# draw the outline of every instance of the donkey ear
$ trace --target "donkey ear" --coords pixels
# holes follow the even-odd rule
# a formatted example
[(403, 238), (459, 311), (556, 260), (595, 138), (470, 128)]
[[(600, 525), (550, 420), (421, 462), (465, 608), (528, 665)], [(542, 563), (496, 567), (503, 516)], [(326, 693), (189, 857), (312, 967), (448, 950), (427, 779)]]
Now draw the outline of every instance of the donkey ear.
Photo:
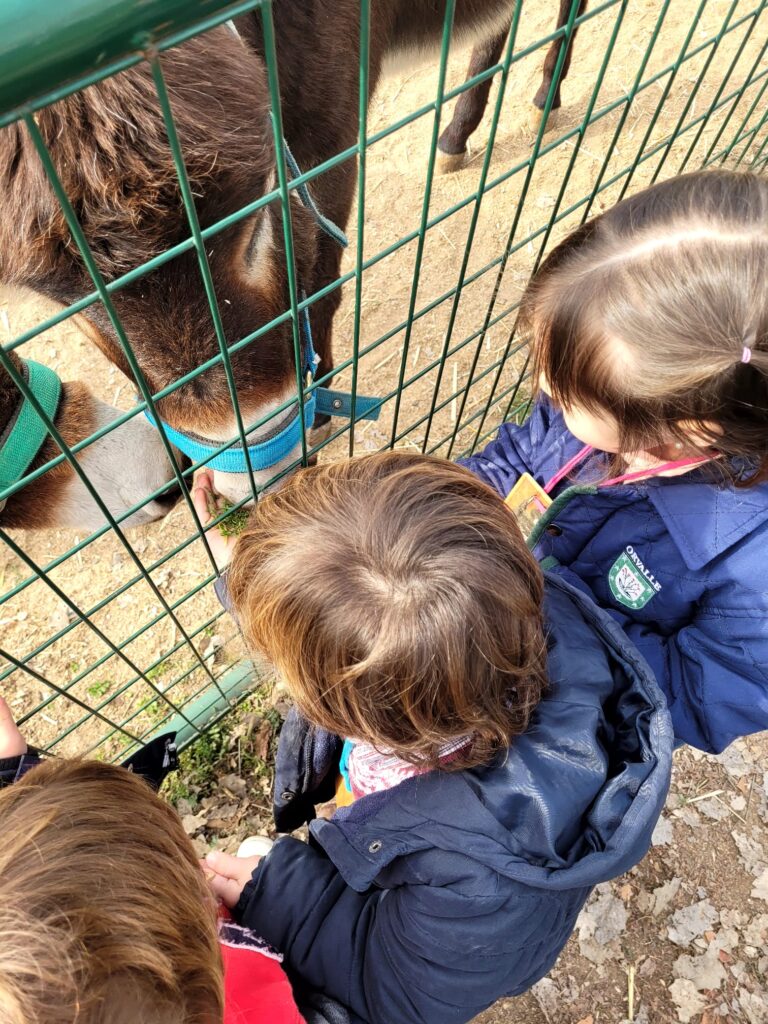
[[(261, 208), (247, 223), (251, 235), (246, 232), (246, 243), (244, 253), (244, 267), (246, 278), (253, 283), (262, 282), (274, 273), (275, 238), (271, 204)], [(273, 170), (265, 184), (265, 195), (275, 188), (276, 178)]]

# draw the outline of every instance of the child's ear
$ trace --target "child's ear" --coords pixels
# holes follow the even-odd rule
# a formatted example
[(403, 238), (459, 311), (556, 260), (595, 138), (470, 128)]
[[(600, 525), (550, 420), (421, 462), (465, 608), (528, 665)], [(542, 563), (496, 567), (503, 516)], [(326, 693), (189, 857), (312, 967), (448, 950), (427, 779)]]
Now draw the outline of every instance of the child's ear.
[(720, 425), (712, 421), (706, 421), (702, 423), (690, 420), (681, 420), (676, 423), (676, 427), (684, 434), (691, 447), (699, 450), (711, 448), (713, 441), (713, 436), (722, 436), (723, 430)]

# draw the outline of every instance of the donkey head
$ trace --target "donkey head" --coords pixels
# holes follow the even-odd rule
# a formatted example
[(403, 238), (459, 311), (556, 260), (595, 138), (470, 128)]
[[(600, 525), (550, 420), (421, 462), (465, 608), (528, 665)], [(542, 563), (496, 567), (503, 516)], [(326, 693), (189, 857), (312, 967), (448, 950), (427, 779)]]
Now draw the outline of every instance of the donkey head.
[[(116, 299), (117, 310), (130, 336), (150, 390), (156, 394), (190, 373), (192, 377), (157, 403), (156, 409), (163, 422), (186, 439), (212, 450), (239, 436), (232, 396), (233, 383), (248, 446), (255, 445), (278, 434), (297, 417), (297, 378), (292, 324), (286, 319), (228, 355), (232, 379), (227, 373), (213, 316), (202, 282), (196, 253), (185, 253), (146, 277), (136, 286), (120, 292)], [(275, 201), (235, 227), (213, 236), (205, 247), (222, 331), (227, 346), (235, 345), (281, 317), (290, 305), (280, 207)], [(315, 223), (300, 205), (293, 203), (294, 254), (298, 280), (311, 282), (315, 255)], [(237, 456), (241, 471), (229, 472), (214, 459), (214, 481), (216, 489), (234, 502), (250, 493), (250, 480), (242, 454)], [(253, 471), (259, 488), (298, 458), (298, 443), (281, 458)], [(110, 342), (110, 332), (102, 314), (98, 317), (105, 348), (120, 366), (124, 358)], [(198, 374), (195, 370), (213, 359), (213, 364)], [(245, 205), (242, 196), (235, 205)]]
[[(37, 123), (103, 278), (109, 282), (189, 238), (191, 232), (149, 67), (138, 65), (38, 113)], [(262, 61), (225, 27), (164, 54), (162, 64), (200, 226), (205, 229), (270, 192), (275, 186), (275, 157), (265, 70)], [(112, 294), (113, 303), (149, 389), (156, 394), (210, 361), (211, 365), (157, 402), (158, 415), (175, 430), (219, 443), (238, 435), (230, 386), (220, 351), (219, 337), (199, 269), (197, 253), (189, 249)], [(0, 274), (69, 304), (94, 289), (24, 127), (12, 126), (10, 142), (0, 155)], [(277, 318), (289, 307), (281, 208), (277, 200), (204, 241), (225, 343), (231, 346)], [(234, 386), (246, 430), (297, 394), (292, 326), (285, 320), (230, 356)], [(126, 480), (154, 476), (148, 465), (165, 463), (160, 477), (171, 478), (166, 459), (156, 460), (159, 440), (143, 417), (137, 417), (83, 452), (82, 461), (109, 494), (129, 497)], [(306, 291), (313, 289), (317, 228), (300, 203), (292, 202), (296, 273)], [(133, 376), (111, 318), (99, 303), (84, 310), (99, 348), (129, 376)], [(232, 499), (246, 494), (248, 474), (216, 474), (216, 486)], [(249, 442), (275, 430), (274, 424), (264, 423), (249, 434)], [(259, 485), (280, 471), (279, 463), (256, 475)], [(101, 422), (108, 412), (93, 404), (90, 417)]]

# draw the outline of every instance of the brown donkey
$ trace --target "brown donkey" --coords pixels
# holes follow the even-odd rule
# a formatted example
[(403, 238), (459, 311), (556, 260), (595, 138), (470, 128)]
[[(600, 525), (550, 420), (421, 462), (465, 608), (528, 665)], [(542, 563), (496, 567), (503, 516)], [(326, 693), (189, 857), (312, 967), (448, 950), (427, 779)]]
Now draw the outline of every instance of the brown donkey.
[[(189, 237), (189, 228), (149, 67), (142, 63), (39, 112), (36, 120), (102, 275), (108, 282)], [(275, 188), (276, 168), (260, 16), (256, 10), (164, 54), (162, 65), (201, 227), (211, 225)], [(356, 0), (305, 0), (273, 6), (285, 134), (300, 168), (306, 171), (357, 142), (359, 6)], [(72, 303), (93, 288), (25, 126), (16, 123), (5, 130), (0, 147), (0, 279), (28, 286), (63, 303)], [(156, 393), (217, 355), (219, 347), (194, 252), (188, 251), (113, 294), (114, 303), (150, 389)], [(281, 211), (278, 200), (208, 240), (206, 249), (228, 345), (281, 315), (289, 306)], [(80, 458), (113, 513), (120, 513), (173, 478), (159, 438), (144, 418), (138, 416), (84, 450)], [(294, 349), (290, 324), (284, 322), (232, 356), (234, 379), (246, 429), (295, 396)], [(157, 409), (182, 448), (191, 435), (192, 450), (230, 440), (238, 433), (224, 370), (219, 362), (163, 399)], [(11, 497), (0, 517), (1, 525), (97, 527), (104, 519), (71, 469), (63, 465)], [(371, 7), (370, 86), (374, 90), (385, 57), (399, 49), (423, 49), (440, 39), (443, 7), (432, 0), (377, 0)], [(297, 278), (308, 296), (339, 277), (339, 243), (322, 231), (311, 211), (292, 193), (292, 215)], [(55, 422), (68, 443), (74, 443), (119, 414), (95, 400), (83, 384), (64, 384)], [(457, 0), (453, 31), (457, 38), (503, 39), (508, 27), (514, 0)], [(355, 186), (355, 161), (349, 160), (311, 182), (311, 192), (322, 214), (343, 228), (349, 218)], [(338, 288), (312, 306), (312, 328), (322, 376), (332, 369), (331, 324), (340, 299)], [(462, 151), (483, 110), (488, 90), (480, 86), (460, 101), (444, 150)], [(83, 312), (98, 347), (127, 375), (131, 372), (104, 309), (98, 303)], [(215, 488), (234, 500), (245, 496), (249, 486), (241, 449), (239, 466), (215, 464)], [(248, 443), (262, 449), (277, 432), (283, 439), (298, 422), (295, 402), (274, 421), (249, 433)], [(0, 429), (16, 415), (18, 395), (3, 371), (0, 375)], [(254, 462), (259, 485), (297, 459), (296, 444), (264, 464)], [(131, 523), (158, 517), (168, 505), (161, 499), (133, 517)], [(32, 469), (59, 453), (49, 438), (30, 465)], [(545, 66), (544, 95), (551, 82), (558, 40)], [(571, 3), (561, 0), (560, 23)], [(498, 59), (492, 46), (486, 66)]]

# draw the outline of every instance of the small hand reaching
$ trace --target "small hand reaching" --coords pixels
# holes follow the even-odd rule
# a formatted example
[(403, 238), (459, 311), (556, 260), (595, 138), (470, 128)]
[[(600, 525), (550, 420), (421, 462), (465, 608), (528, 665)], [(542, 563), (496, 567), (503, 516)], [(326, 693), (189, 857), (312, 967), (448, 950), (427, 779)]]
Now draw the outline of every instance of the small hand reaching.
[[(225, 508), (224, 499), (216, 493), (213, 487), (213, 475), (209, 470), (203, 469), (195, 475), (192, 495), (194, 506), (204, 528), (209, 525)], [(219, 569), (223, 571), (229, 565), (237, 538), (233, 536), (224, 536), (217, 528), (206, 532), (206, 537), (212, 553)]]
[(16, 757), (27, 752), (27, 744), (15, 723), (10, 710), (5, 700), (0, 696), (0, 759)]
[(210, 853), (205, 857), (204, 866), (210, 887), (214, 895), (230, 910), (234, 908), (239, 900), (242, 892), (262, 858), (258, 856), (242, 858), (215, 851)]

